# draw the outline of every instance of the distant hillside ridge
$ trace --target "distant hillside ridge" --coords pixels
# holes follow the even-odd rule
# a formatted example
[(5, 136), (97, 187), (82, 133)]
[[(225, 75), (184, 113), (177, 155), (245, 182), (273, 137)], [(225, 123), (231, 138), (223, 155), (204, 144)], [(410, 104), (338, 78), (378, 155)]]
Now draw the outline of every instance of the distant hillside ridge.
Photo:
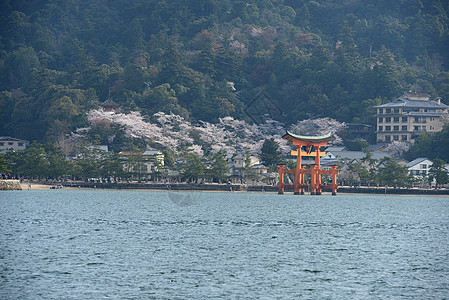
[[(31, 141), (56, 142), (77, 129), (89, 126), (87, 113), (109, 99), (119, 106), (115, 109), (124, 113), (138, 111), (148, 118), (159, 112), (176, 114), (192, 122), (204, 121), (214, 123), (226, 116), (259, 124), (269, 118), (289, 125), (305, 119), (328, 117), (342, 122), (375, 125), (375, 106), (390, 102), (409, 90), (431, 94), (431, 98), (441, 97), (444, 103), (449, 104), (449, 2), (437, 0), (393, 1), (347, 1), (265, 0), (233, 1), (229, 0), (101, 1), (75, 0), (65, 1), (47, 0), (23, 1), (25, 0), (0, 2), (0, 135), (11, 136)], [(101, 138), (106, 125), (96, 133)]]

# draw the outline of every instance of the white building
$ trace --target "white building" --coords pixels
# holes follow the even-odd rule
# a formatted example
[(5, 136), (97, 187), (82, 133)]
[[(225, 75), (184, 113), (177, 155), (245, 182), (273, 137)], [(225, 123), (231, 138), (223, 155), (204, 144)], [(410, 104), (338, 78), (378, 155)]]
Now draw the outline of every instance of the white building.
[(430, 101), (430, 95), (423, 93), (406, 93), (397, 100), (393, 102), (377, 106), (377, 133), (377, 143), (387, 143), (394, 141), (414, 142), (417, 136), (423, 131), (431, 133), (441, 131), (443, 127), (443, 118), (448, 116), (448, 106), (442, 103), (440, 98), (437, 98), (436, 101)]
[(418, 158), (406, 164), (410, 172), (414, 177), (423, 176), (428, 176), (430, 167), (432, 166), (432, 162), (429, 159), (425, 158)]
[(28, 141), (6, 136), (2, 136), (1, 138), (0, 136), (0, 154), (3, 154), (9, 151), (17, 151), (24, 150), (28, 147), (29, 143)]
[[(245, 171), (246, 167), (246, 156), (242, 154), (236, 154), (232, 155), (228, 155), (227, 160), (228, 162), (228, 166), (230, 170), (231, 176), (237, 176), (242, 177), (246, 176)], [(249, 167), (252, 167), (260, 164), (260, 159), (256, 156), (251, 155), (250, 157), (249, 155), (250, 161), (250, 163)]]

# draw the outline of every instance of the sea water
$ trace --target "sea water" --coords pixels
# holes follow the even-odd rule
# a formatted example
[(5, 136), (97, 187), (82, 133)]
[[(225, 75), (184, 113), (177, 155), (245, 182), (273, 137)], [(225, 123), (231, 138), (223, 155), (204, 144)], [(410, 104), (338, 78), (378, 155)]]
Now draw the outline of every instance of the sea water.
[(79, 190), (33, 190), (0, 193), (0, 299), (364, 299), (443, 299), (449, 297), (449, 197), (345, 195), (298, 196), (269, 193), (243, 193)]

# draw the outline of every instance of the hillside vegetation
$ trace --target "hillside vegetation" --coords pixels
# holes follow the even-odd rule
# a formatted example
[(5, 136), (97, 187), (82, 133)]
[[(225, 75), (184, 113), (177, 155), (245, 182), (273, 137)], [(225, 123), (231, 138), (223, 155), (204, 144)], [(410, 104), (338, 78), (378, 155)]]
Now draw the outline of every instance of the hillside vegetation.
[[(226, 116), (251, 122), (264, 113), (289, 125), (303, 119), (330, 117), (342, 122), (375, 123), (373, 106), (393, 100), (407, 90), (414, 90), (443, 98), (443, 102), (449, 105), (449, 2), (441, 0), (347, 0), (304, 1), (300, 0), (249, 0), (245, 1), (215, 0), (134, 0), (36, 0), (32, 1), (19, 0), (0, 2), (0, 135), (9, 135), (25, 139), (52, 142), (76, 129), (88, 126), (87, 113), (109, 97), (119, 104), (123, 112), (138, 111), (149, 119), (157, 112), (176, 114), (192, 122), (204, 121), (213, 123)], [(262, 105), (256, 101), (263, 95)]]

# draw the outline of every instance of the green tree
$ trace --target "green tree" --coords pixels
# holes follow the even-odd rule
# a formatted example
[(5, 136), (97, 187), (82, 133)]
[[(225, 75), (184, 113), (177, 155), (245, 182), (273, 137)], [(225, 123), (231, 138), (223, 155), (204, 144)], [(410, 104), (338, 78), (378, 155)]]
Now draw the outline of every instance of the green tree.
[(0, 173), (8, 173), (11, 171), (8, 168), (8, 164), (4, 156), (5, 155), (0, 154)]
[(245, 155), (244, 165), (243, 168), (245, 179), (249, 179), (248, 178), (253, 180), (256, 179), (256, 173), (252, 167), (252, 163), (251, 156), (249, 152), (248, 151)]
[(71, 169), (71, 164), (66, 158), (61, 149), (52, 144), (48, 143), (43, 145), (48, 163), (46, 171), (46, 177), (55, 178), (63, 177), (70, 174), (72, 170)]
[(161, 71), (159, 78), (162, 83), (166, 82), (171, 84), (182, 83), (181, 81), (184, 70), (184, 60), (176, 45), (174, 41), (170, 41), (165, 48), (163, 54), (161, 64), (162, 62), (162, 66)]
[(121, 155), (117, 153), (114, 153), (114, 154), (107, 157), (104, 163), (103, 170), (105, 171), (103, 172), (105, 176), (117, 178), (115, 177), (122, 177), (126, 176), (126, 173), (124, 169), (123, 162)]
[(226, 180), (229, 172), (229, 168), (226, 159), (226, 153), (223, 151), (219, 151), (219, 152), (212, 154), (210, 158), (210, 167), (209, 171), (210, 173), (210, 177), (219, 181), (219, 183), (220, 183)]
[(86, 147), (82, 147), (79, 152), (75, 160), (74, 173), (78, 178), (82, 178), (86, 180), (89, 178), (97, 178), (101, 176), (105, 157), (103, 152), (97, 149), (93, 148)]
[(128, 156), (127, 154), (127, 159), (126, 163), (129, 173), (130, 171), (131, 176), (137, 178), (138, 182), (141, 182), (143, 174), (145, 173), (146, 174), (148, 170), (143, 156), (143, 152), (137, 151), (132, 151), (134, 152), (130, 152)]
[(31, 47), (23, 48), (23, 47), (8, 53), (0, 63), (0, 83), (5, 87), (9, 89), (13, 89), (17, 88), (26, 87), (31, 83), (33, 73), (33, 69), (39, 67), (39, 60), (35, 50)]
[(449, 181), (449, 177), (448, 172), (445, 167), (445, 162), (442, 160), (437, 158), (432, 161), (432, 166), (430, 167), (429, 174), (429, 180), (431, 183), (434, 179), (436, 182), (435, 188), (437, 188), (442, 185), (447, 184)]
[(199, 179), (205, 177), (205, 166), (202, 159), (199, 155), (194, 153), (189, 152), (182, 155), (182, 162), (180, 162), (178, 166), (183, 178), (187, 179), (189, 181), (193, 181), (197, 183)]
[(184, 117), (188, 117), (188, 113), (187, 110), (180, 106), (179, 102), (176, 96), (176, 92), (171, 88), (170, 84), (166, 83), (155, 87), (152, 89), (148, 89), (144, 92), (140, 98), (139, 103), (141, 107), (147, 109), (149, 114), (153, 114), (160, 111), (168, 113), (172, 113), (180, 115)]
[(7, 158), (10, 164), (13, 173), (18, 176), (21, 177), (21, 176), (33, 178), (40, 178), (45, 176), (48, 165), (45, 152), (41, 145), (33, 144), (31, 147), (23, 151), (11, 152), (7, 153)]
[(401, 187), (408, 186), (412, 182), (413, 178), (408, 169), (407, 166), (403, 166), (396, 162), (394, 158), (386, 157), (380, 161), (380, 166), (378, 170), (377, 176), (377, 180), (379, 184), (387, 186)]
[(279, 143), (277, 142), (272, 138), (268, 139), (265, 139), (261, 149), (261, 159), (264, 165), (274, 170), (276, 165), (281, 162), (281, 152), (279, 148)]
[(445, 161), (449, 161), (449, 151), (446, 149), (449, 149), (449, 123), (448, 123), (444, 125), (442, 130), (433, 134), (432, 137), (431, 151), (429, 151), (427, 156), (422, 156), (424, 157), (435, 158), (439, 158)]
[(167, 149), (162, 150), (162, 151), (164, 155), (164, 165), (169, 168), (173, 169), (175, 166), (175, 160), (173, 152)]
[(414, 144), (412, 144), (408, 151), (403, 154), (405, 159), (410, 160), (410, 161), (419, 157), (428, 157), (433, 151), (432, 142), (431, 136), (426, 132), (424, 131), (423, 130), (415, 140)]

